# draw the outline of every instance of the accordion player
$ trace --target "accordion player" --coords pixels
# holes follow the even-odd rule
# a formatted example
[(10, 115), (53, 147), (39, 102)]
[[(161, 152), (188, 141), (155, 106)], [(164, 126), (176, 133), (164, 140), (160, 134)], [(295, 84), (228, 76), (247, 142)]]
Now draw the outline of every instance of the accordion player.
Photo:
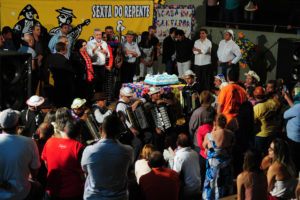
[(149, 129), (151, 126), (144, 107), (143, 104), (144, 103), (139, 103), (135, 110), (133, 112), (132, 107), (128, 107), (126, 111), (128, 118), (131, 124), (137, 129), (141, 131)]
[(189, 115), (191, 115), (194, 110), (200, 106), (199, 100), (198, 96), (199, 96), (198, 92), (190, 88), (188, 88), (186, 89), (181, 91), (180, 94), (180, 103), (183, 110), (184, 114)]
[[(116, 108), (116, 112), (124, 118), (124, 124), (125, 124), (128, 131), (126, 131), (127, 136), (128, 140), (127, 141), (133, 148), (135, 152), (135, 156), (136, 158), (137, 159), (144, 144), (149, 144), (152, 140), (152, 133), (148, 131), (144, 130), (138, 128), (138, 126), (130, 123), (130, 120), (128, 114), (131, 114), (128, 112), (131, 108), (133, 112), (134, 111), (139, 110), (139, 104), (142, 103), (146, 102), (144, 98), (133, 101), (136, 100), (132, 98), (133, 94), (133, 92), (129, 87), (125, 87), (120, 89), (120, 98), (117, 104)], [(138, 113), (137, 115), (139, 119), (140, 118)]]
[(188, 119), (196, 108), (200, 107), (199, 96), (201, 92), (203, 89), (200, 85), (199, 83), (195, 82), (195, 73), (191, 70), (187, 70), (185, 73), (185, 77), (184, 77), (187, 84), (186, 85), (180, 93), (180, 103), (184, 113)]
[(153, 88), (150, 88), (149, 94), (151, 98), (152, 105), (151, 112), (152, 118), (155, 126), (162, 131), (165, 132), (170, 128), (172, 127), (175, 120), (174, 119), (172, 116), (174, 116), (174, 114), (171, 114), (170, 107), (170, 106), (174, 104), (173, 100), (169, 99), (161, 99), (160, 88), (155, 87), (151, 87)]
[[(132, 99), (133, 93), (131, 89), (127, 87), (125, 87), (120, 90), (120, 97), (121, 97), (118, 102), (116, 108), (116, 112), (119, 113), (121, 112), (125, 118), (125, 124), (134, 135), (139, 135), (140, 131), (141, 131), (147, 127), (147, 123), (146, 125), (142, 120), (141, 123), (142, 127), (140, 127), (140, 125), (138, 121), (140, 117), (143, 113), (142, 106), (141, 108), (139, 104), (145, 102), (145, 100), (144, 99), (140, 99), (135, 101), (131, 104), (133, 100)], [(132, 111), (135, 111), (137, 110), (134, 115)]]

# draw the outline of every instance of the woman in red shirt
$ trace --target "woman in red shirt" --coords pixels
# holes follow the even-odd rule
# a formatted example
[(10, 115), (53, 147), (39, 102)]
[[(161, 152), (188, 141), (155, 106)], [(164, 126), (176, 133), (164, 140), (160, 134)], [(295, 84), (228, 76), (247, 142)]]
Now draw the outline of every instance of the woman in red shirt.
[(84, 147), (81, 143), (77, 142), (76, 140), (80, 134), (81, 130), (79, 121), (75, 120), (67, 122), (66, 126), (61, 138), (52, 137), (46, 143), (42, 153), (42, 160), (44, 160), (45, 164), (48, 169), (48, 173), (47, 175), (48, 181), (46, 189), (46, 200), (50, 199), (53, 200), (60, 200), (64, 199), (81, 200), (83, 199), (84, 183), (83, 172), (80, 163), (82, 154)]
[(205, 148), (203, 146), (203, 142), (206, 135), (206, 134), (211, 132), (213, 128), (213, 122), (215, 118), (216, 114), (216, 112), (214, 108), (212, 107), (208, 107), (206, 111), (206, 114), (204, 120), (204, 124), (198, 128), (197, 134), (197, 138), (198, 144), (200, 148), (200, 163), (201, 181), (201, 182), (202, 187), (204, 182), (206, 171), (206, 162), (207, 156), (205, 152)]

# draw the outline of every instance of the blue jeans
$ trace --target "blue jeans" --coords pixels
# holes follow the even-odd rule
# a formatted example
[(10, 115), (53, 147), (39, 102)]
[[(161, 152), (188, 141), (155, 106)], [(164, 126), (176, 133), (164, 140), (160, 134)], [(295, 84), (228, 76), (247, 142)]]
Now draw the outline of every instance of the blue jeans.
[(233, 65), (228, 65), (228, 63), (222, 63), (221, 62), (220, 67), (219, 73), (223, 74), (225, 78), (226, 80), (227, 78), (227, 77), (229, 70), (231, 70)]

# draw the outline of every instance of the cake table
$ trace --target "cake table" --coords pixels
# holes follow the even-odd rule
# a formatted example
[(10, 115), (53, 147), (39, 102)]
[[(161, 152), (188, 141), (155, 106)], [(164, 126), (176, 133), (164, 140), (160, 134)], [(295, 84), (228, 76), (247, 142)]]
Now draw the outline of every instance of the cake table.
[(164, 94), (173, 93), (175, 98), (179, 101), (180, 101), (180, 93), (185, 85), (186, 84), (174, 84), (170, 85), (154, 86), (147, 84), (146, 84), (143, 82), (134, 82), (132, 83), (125, 83), (121, 86), (124, 87), (128, 87), (132, 89), (134, 93), (134, 97), (138, 98), (143, 96), (143, 95), (148, 93), (150, 88), (153, 87), (157, 87), (161, 89), (161, 94), (166, 93)]

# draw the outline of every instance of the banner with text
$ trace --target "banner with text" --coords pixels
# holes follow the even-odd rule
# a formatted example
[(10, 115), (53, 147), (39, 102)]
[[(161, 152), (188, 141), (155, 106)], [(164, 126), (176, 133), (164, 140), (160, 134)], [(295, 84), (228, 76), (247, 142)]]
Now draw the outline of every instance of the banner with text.
[(192, 5), (156, 5), (154, 9), (154, 24), (157, 28), (157, 37), (161, 40), (163, 40), (169, 33), (169, 29), (173, 27), (175, 27), (184, 31), (186, 36), (190, 38), (194, 32), (195, 19), (194, 6)]
[(103, 30), (107, 26), (112, 26), (115, 32), (121, 31), (124, 35), (129, 30), (133, 31), (138, 34), (148, 30), (148, 26), (152, 25), (153, 19), (153, 0), (135, 1), (113, 0), (115, 1), (107, 0), (79, 0), (75, 1), (65, 0), (33, 0), (29, 1), (11, 0), (1, 0), (1, 27), (8, 26), (23, 34), (31, 33), (33, 25), (37, 23), (41, 24), (43, 30), (47, 29), (50, 35), (58, 33), (60, 25), (64, 23), (70, 24), (72, 27), (70, 34), (75, 40), (79, 37), (87, 40), (92, 35), (95, 28), (99, 28)]

